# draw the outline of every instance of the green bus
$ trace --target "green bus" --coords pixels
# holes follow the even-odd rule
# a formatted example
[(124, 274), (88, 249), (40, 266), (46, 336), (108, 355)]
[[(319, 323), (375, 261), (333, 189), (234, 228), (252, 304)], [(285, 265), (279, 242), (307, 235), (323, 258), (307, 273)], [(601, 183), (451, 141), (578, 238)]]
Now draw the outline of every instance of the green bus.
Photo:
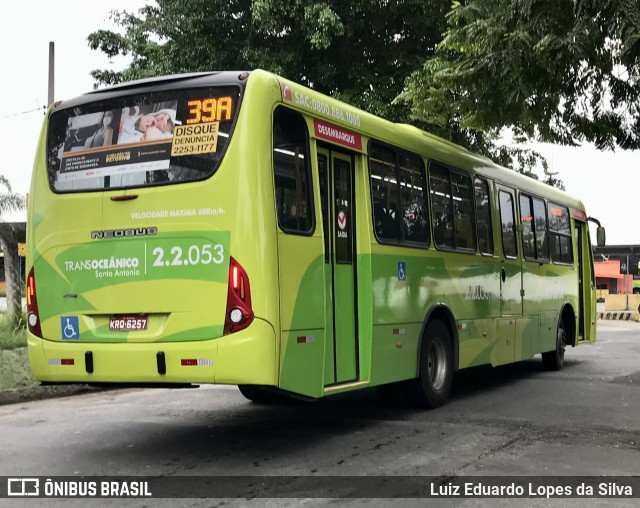
[(46, 382), (149, 384), (164, 385), (206, 383), (238, 385), (246, 398), (261, 402), (285, 394), (313, 398), (374, 386), (386, 397), (404, 397), (427, 408), (446, 402), (456, 370), (486, 364), (496, 366), (528, 359), (539, 353), (547, 369), (561, 369), (566, 346), (596, 341), (595, 280), (587, 215), (582, 203), (566, 193), (499, 166), (460, 147), (411, 126), (391, 123), (270, 73), (258, 70), (251, 72), (215, 72), (178, 75), (127, 83), (54, 104), (44, 123), (36, 155), (28, 211), (27, 266), (28, 352), (34, 378)]

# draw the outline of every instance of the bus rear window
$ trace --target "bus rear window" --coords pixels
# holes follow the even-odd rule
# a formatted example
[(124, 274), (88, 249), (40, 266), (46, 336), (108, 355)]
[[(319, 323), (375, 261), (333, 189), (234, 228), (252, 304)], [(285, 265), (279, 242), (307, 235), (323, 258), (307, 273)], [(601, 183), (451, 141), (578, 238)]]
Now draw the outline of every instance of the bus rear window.
[(210, 87), (212, 88), (162, 91), (112, 98), (54, 112), (51, 116), (48, 133), (47, 166), (50, 185), (55, 192), (67, 192), (151, 186), (200, 180), (208, 177), (214, 173), (229, 142), (240, 99), (240, 87)]

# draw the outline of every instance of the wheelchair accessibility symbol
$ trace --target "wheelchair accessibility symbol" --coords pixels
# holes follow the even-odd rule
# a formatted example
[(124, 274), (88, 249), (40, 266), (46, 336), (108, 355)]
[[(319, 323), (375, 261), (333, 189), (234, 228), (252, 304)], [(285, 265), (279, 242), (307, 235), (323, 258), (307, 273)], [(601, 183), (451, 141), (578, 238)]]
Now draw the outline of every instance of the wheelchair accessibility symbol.
[(61, 322), (62, 340), (79, 340), (79, 325), (78, 316), (61, 316)]
[(398, 280), (401, 281), (405, 281), (406, 279), (406, 263), (402, 261), (398, 263)]

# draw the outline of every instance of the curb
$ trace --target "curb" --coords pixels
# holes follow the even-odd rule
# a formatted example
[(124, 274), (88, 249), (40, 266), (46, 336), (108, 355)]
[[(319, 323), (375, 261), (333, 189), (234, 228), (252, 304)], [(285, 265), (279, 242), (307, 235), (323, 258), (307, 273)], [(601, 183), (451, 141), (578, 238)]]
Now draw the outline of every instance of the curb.
[(86, 384), (70, 384), (66, 385), (39, 385), (29, 386), (0, 390), (0, 405), (15, 404), (47, 399), (65, 397), (87, 393), (94, 393), (104, 391), (104, 388), (91, 386)]
[(640, 313), (637, 311), (617, 311), (613, 312), (598, 312), (598, 319), (609, 320), (634, 321), (640, 321)]

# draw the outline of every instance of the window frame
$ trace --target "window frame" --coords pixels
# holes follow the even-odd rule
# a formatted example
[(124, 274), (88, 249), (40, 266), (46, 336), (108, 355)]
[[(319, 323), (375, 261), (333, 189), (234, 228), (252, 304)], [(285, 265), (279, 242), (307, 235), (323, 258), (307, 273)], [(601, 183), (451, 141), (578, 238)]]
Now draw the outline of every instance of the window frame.
[[(466, 171), (449, 165), (436, 160), (429, 160), (428, 171), (429, 210), (432, 219), (434, 217), (433, 210), (433, 199), (431, 195), (431, 181), (432, 167), (435, 166), (442, 170), (446, 171), (448, 175), (450, 208), (452, 215), (453, 237), (453, 247), (438, 245), (435, 240), (435, 232), (431, 234), (435, 248), (440, 251), (460, 253), (474, 255), (478, 253), (477, 220), (475, 205), (475, 186), (474, 179), (475, 175)], [(471, 226), (475, 246), (471, 248), (457, 246), (458, 238), (456, 223), (455, 218), (453, 188), (452, 174), (468, 178), (471, 190), (471, 210), (473, 215), (471, 218)], [(433, 228), (433, 222), (431, 221), (431, 228)]]
[[(520, 238), (522, 245), (522, 256), (525, 261), (534, 262), (541, 264), (546, 264), (551, 263), (549, 248), (549, 231), (548, 208), (547, 200), (524, 191), (519, 191), (519, 222), (522, 226), (520, 233)], [(522, 205), (521, 201), (523, 198), (528, 200), (529, 209), (531, 212), (532, 222), (531, 226), (532, 230), (534, 245), (534, 257), (525, 255), (524, 242), (524, 224), (522, 220)], [(535, 220), (536, 220), (535, 201), (542, 203), (545, 215), (545, 224), (544, 233), (547, 238), (546, 246), (546, 251), (547, 257), (541, 257), (539, 252), (537, 232)]]
[[(245, 93), (245, 85), (228, 82), (214, 82), (194, 87), (189, 81), (179, 82), (174, 86), (167, 88), (161, 85), (158, 79), (158, 86), (153, 88), (137, 86), (121, 90), (104, 90), (83, 95), (75, 99), (71, 99), (63, 102), (58, 107), (54, 106), (46, 122), (47, 130), (45, 145), (45, 165), (48, 188), (55, 194), (59, 195), (106, 192), (117, 192), (132, 189), (145, 189), (203, 182), (214, 176), (224, 162), (228, 148), (236, 130)], [(217, 159), (202, 176), (194, 178), (178, 180), (161, 180), (151, 183), (136, 183), (114, 186), (87, 187), (66, 189), (57, 187), (61, 164), (56, 168), (52, 167), (50, 159), (57, 146), (53, 138), (56, 125), (61, 119), (67, 121), (74, 116), (79, 116), (122, 109), (121, 102), (132, 101), (140, 97), (146, 97), (150, 100), (144, 103), (145, 106), (166, 101), (158, 99), (153, 103), (149, 98), (157, 96), (184, 94), (195, 91), (203, 91), (205, 95), (220, 89), (233, 89), (237, 94), (235, 112), (229, 128), (228, 139), (220, 151)], [(112, 147), (126, 150), (128, 146), (137, 146), (125, 144), (120, 145), (116, 144)], [(171, 170), (171, 161), (178, 157), (170, 156), (170, 167), (167, 171)], [(75, 114), (79, 109), (82, 114)]]
[[(498, 188), (498, 211), (500, 216), (501, 248), (503, 257), (507, 259), (518, 259), (519, 257), (517, 224), (518, 224), (517, 214), (518, 212), (515, 196), (516, 196), (516, 189), (506, 188)], [(503, 227), (502, 202), (500, 198), (501, 194), (509, 195), (512, 199), (511, 210), (513, 221), (513, 242), (515, 249), (515, 255), (506, 255), (504, 236), (505, 231)]]
[[(428, 179), (426, 166), (422, 156), (416, 153), (375, 139), (371, 139), (368, 144), (367, 151), (367, 163), (369, 175), (369, 185), (371, 209), (372, 229), (377, 242), (383, 245), (389, 245), (423, 249), (428, 249), (432, 242), (432, 238), (430, 227), (426, 228), (426, 242), (419, 242), (411, 240), (405, 240), (405, 228), (401, 216), (404, 211), (404, 206), (401, 187), (401, 180), (400, 176), (401, 170), (399, 162), (400, 153), (411, 156), (420, 161), (423, 181), (423, 188), (422, 197), (424, 209), (427, 215), (427, 223), (430, 223), (430, 210), (428, 198), (423, 189), (428, 185)], [(400, 234), (398, 239), (391, 239), (379, 236), (375, 226), (376, 222), (376, 212), (374, 202), (373, 180), (372, 173), (372, 148), (376, 147), (386, 151), (392, 152), (394, 156), (394, 176), (396, 180), (395, 185), (398, 201), (398, 205), (397, 217), (394, 219), (398, 226)]]
[[(278, 105), (273, 111), (271, 125), (272, 130), (271, 155), (271, 166), (273, 174), (274, 190), (274, 199), (276, 222), (281, 231), (287, 234), (309, 237), (314, 235), (317, 225), (315, 208), (312, 165), (311, 156), (309, 127), (305, 117), (300, 112), (282, 105)], [(279, 211), (278, 194), (278, 187), (276, 175), (276, 168), (274, 153), (276, 148), (275, 141), (276, 132), (275, 128), (276, 114), (280, 111), (286, 111), (286, 114), (297, 116), (304, 125), (303, 136), (304, 134), (305, 164), (305, 173), (307, 181), (307, 208), (310, 214), (310, 220), (309, 229), (304, 231), (285, 227), (282, 223)]]
[[(575, 266), (576, 258), (573, 245), (573, 237), (571, 221), (572, 217), (568, 206), (559, 204), (559, 203), (549, 200), (547, 203), (547, 218), (549, 215), (549, 207), (553, 206), (566, 210), (569, 232), (568, 234), (557, 231), (551, 230), (551, 221), (548, 220), (549, 251), (550, 262), (557, 265), (568, 266)], [(561, 238), (568, 239), (570, 250), (571, 261), (569, 262), (560, 261), (553, 259), (552, 245), (552, 241), (556, 236), (561, 242)]]
[[(490, 180), (482, 176), (474, 175), (473, 181), (474, 195), (475, 218), (476, 234), (476, 240), (477, 250), (482, 256), (491, 257), (495, 255), (496, 247), (495, 245), (493, 216), (492, 203), (492, 196)], [(489, 223), (489, 227), (491, 252), (484, 252), (480, 247), (480, 236), (478, 232), (478, 224), (479, 226), (476, 187), (476, 182), (485, 183), (488, 201)]]

